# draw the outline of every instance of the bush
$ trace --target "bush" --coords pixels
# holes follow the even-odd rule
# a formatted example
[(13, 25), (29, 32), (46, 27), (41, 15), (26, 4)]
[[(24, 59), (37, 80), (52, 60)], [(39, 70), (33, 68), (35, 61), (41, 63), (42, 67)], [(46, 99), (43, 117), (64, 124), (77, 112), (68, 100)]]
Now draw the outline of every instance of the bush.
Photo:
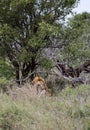
[(21, 104), (17, 104), (14, 102), (10, 101), (7, 105), (7, 103), (3, 103), (2, 107), (1, 105), (0, 114), (0, 130), (23, 130), (27, 129), (28, 124), (31, 122), (32, 122), (33, 118), (32, 117), (28, 112), (26, 108), (22, 105)]
[(0, 91), (6, 92), (7, 90), (7, 86), (9, 82), (10, 81), (5, 78), (6, 77), (1, 77), (0, 80)]

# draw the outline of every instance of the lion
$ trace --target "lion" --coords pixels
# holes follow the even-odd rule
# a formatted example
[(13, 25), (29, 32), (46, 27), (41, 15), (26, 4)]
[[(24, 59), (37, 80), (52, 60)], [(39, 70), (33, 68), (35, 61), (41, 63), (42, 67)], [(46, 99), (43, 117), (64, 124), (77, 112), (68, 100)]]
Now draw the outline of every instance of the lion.
[(51, 96), (51, 95), (48, 91), (48, 86), (47, 88), (46, 82), (42, 77), (38, 76), (37, 76), (33, 79), (32, 84), (35, 88), (36, 87), (37, 94), (40, 96), (43, 94), (45, 94), (49, 96)]

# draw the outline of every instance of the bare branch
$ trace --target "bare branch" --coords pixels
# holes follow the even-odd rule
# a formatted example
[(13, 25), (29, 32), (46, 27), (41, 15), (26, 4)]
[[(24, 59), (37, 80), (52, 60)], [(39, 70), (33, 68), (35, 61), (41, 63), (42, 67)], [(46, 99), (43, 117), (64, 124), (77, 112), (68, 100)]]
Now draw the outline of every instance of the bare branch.
[(79, 83), (84, 83), (83, 79), (80, 77), (81, 72), (85, 72), (83, 73), (87, 72), (85, 73), (90, 73), (90, 68), (88, 68), (90, 65), (90, 60), (87, 60), (77, 68), (74, 68), (69, 66), (64, 63), (62, 63), (58, 61), (57, 60), (56, 66), (60, 73), (60, 77), (61, 76), (65, 79), (73, 83), (73, 85), (76, 86), (74, 84)]

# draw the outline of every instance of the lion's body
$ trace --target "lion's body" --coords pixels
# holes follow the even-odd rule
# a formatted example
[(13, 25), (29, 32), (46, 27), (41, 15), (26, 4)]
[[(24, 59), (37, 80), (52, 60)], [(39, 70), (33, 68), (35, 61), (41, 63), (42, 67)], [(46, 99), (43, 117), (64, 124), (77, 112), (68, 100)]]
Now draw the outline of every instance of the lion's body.
[(37, 94), (40, 94), (40, 96), (43, 91), (46, 95), (50, 95), (49, 91), (48, 93), (48, 88), (46, 84), (46, 81), (41, 77), (37, 76), (33, 79), (32, 83), (35, 88), (36, 86), (37, 91)]

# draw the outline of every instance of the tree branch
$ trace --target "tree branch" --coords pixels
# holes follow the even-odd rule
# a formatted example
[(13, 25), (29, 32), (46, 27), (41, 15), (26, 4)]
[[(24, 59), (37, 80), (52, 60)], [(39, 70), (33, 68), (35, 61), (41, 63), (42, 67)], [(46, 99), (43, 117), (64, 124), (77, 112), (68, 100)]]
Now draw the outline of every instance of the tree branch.
[(85, 73), (90, 73), (90, 68), (87, 67), (90, 67), (90, 60), (87, 60), (77, 68), (69, 67), (67, 64), (59, 62), (60, 61), (57, 61), (56, 66), (60, 73), (60, 77), (61, 76), (65, 79), (73, 83), (73, 85), (76, 83), (84, 83), (83, 79), (81, 78), (80, 77), (81, 72), (85, 72), (83, 73), (87, 72)]

